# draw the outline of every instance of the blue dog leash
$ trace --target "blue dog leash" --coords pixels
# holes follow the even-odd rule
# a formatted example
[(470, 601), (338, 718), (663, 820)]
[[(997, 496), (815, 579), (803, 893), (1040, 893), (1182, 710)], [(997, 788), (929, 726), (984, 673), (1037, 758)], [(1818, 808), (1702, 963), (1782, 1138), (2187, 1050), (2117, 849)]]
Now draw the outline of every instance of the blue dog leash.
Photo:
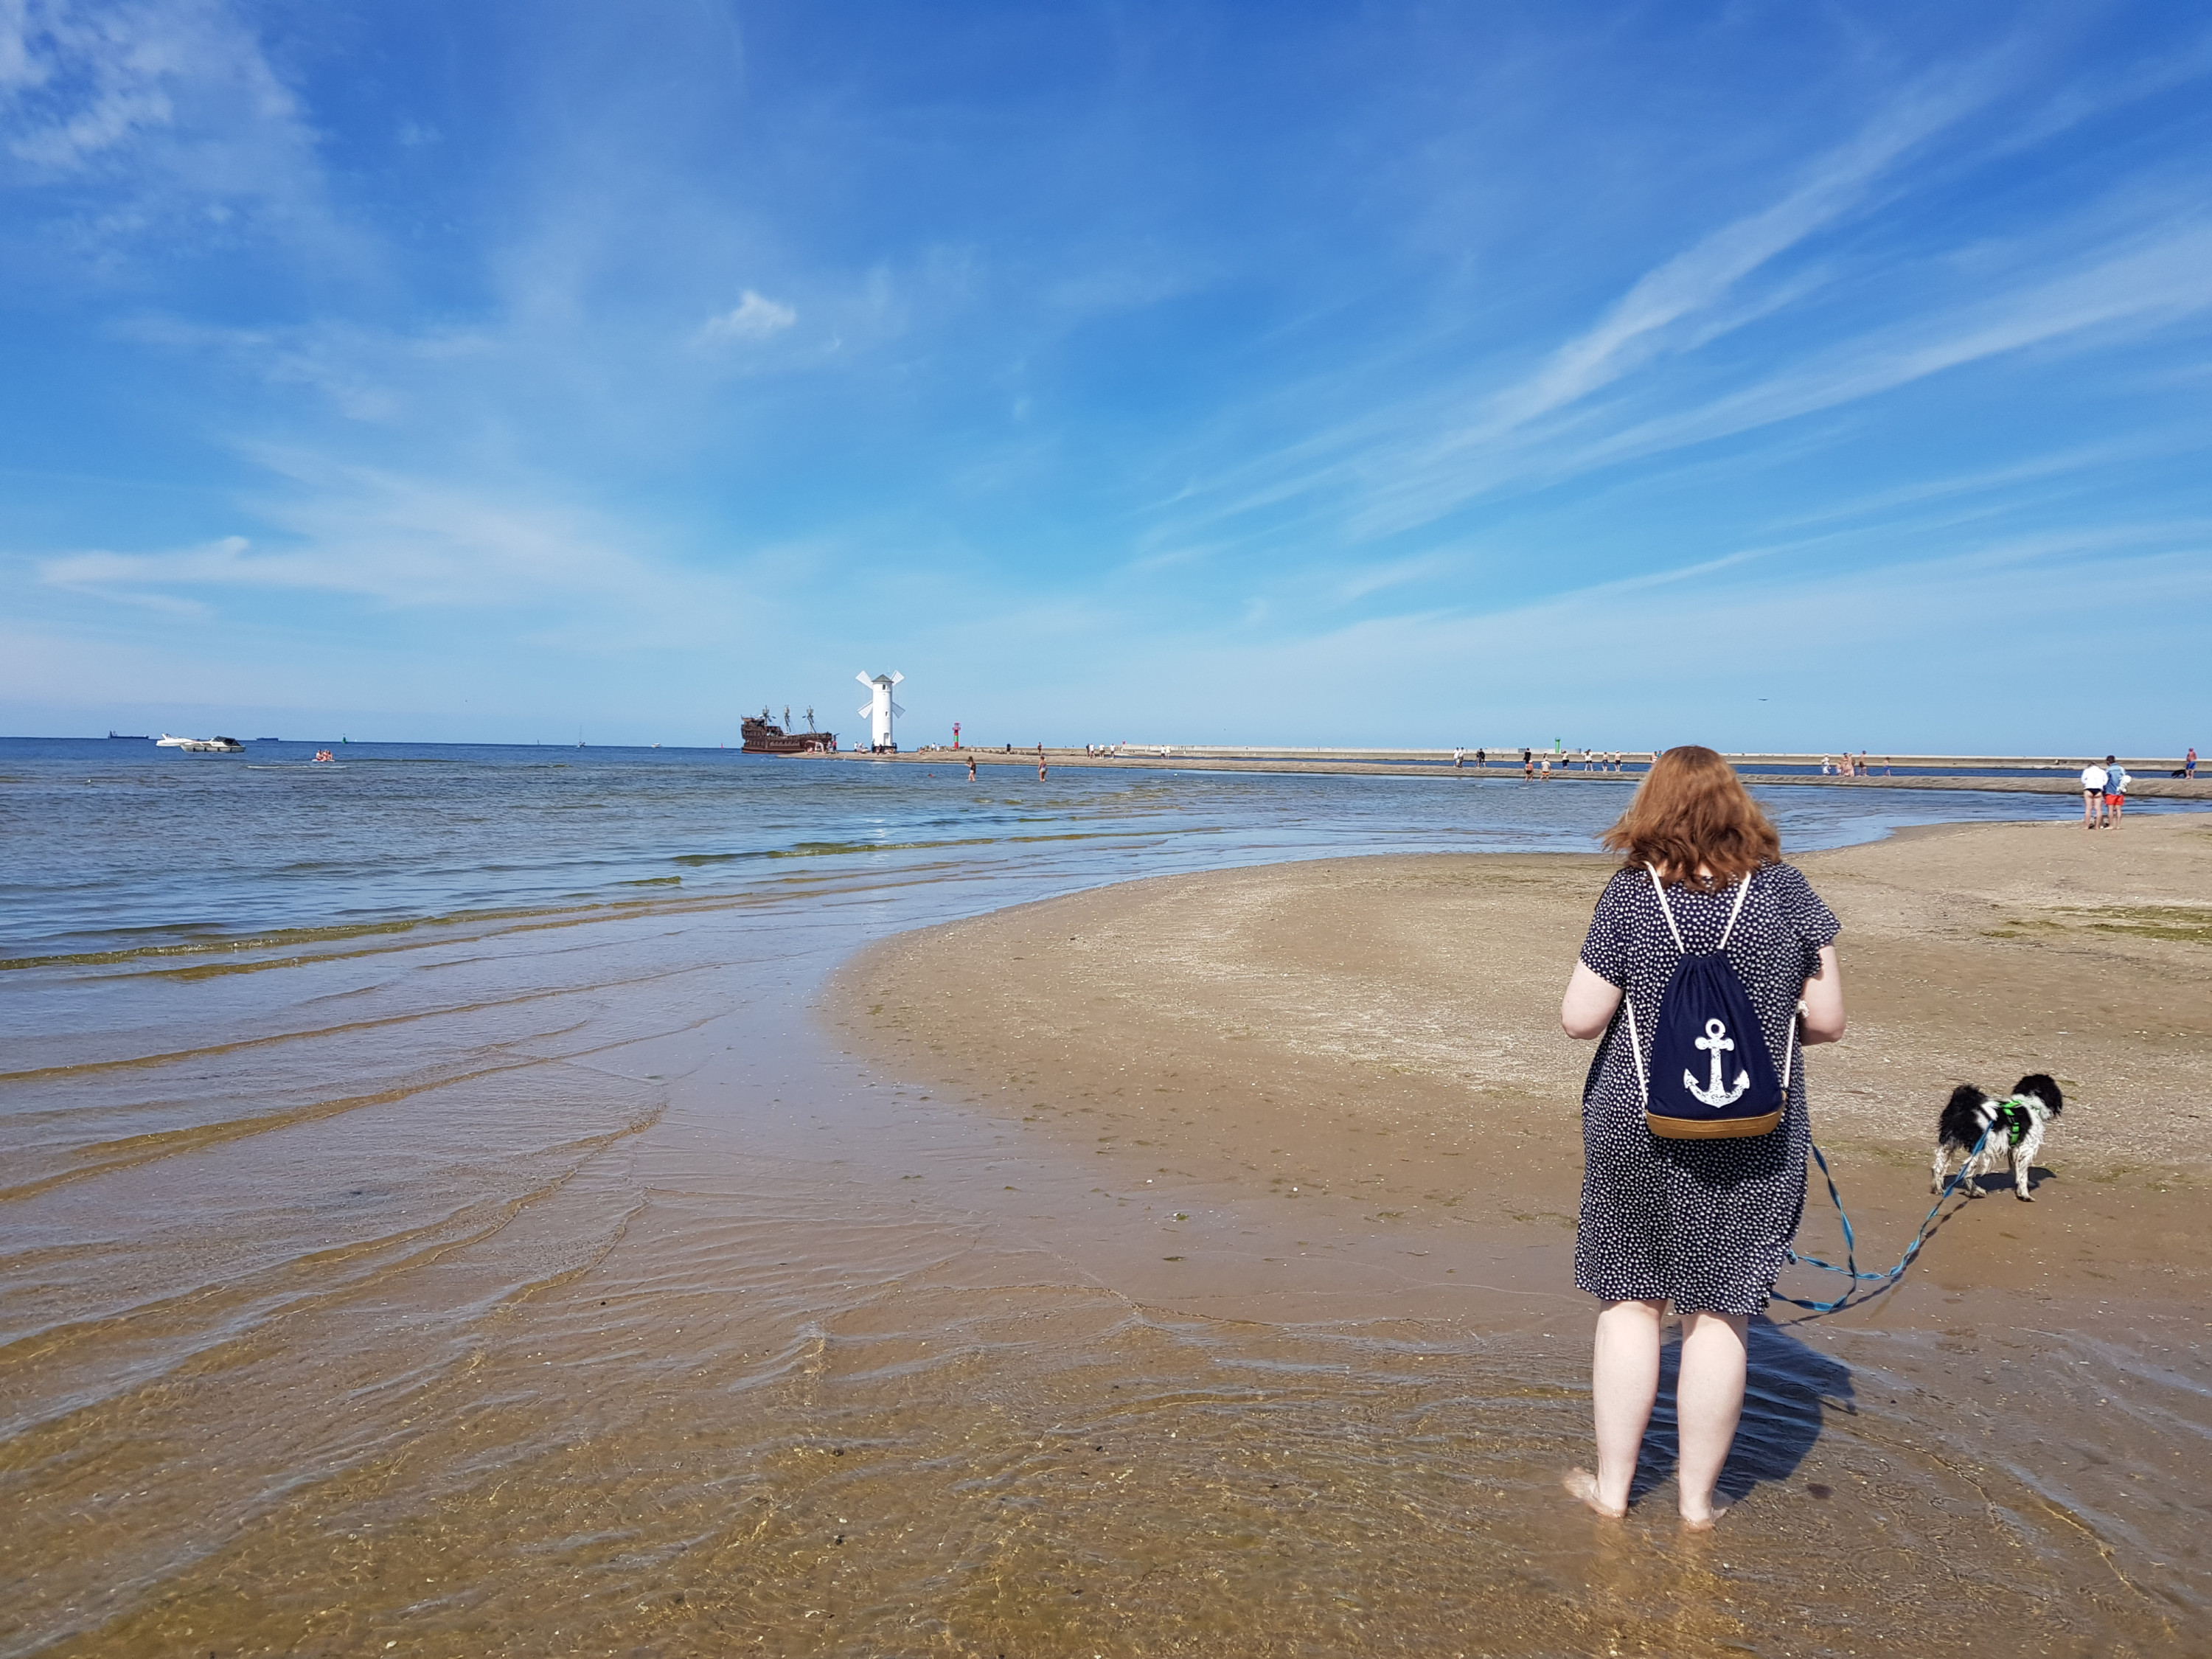
[(1959, 1170), (1948, 1181), (1898, 1264), (1882, 1273), (1863, 1273), (1856, 1267), (1854, 1231), (1842, 1202), (1832, 1173), (1817, 1144), (1811, 1147), (1841, 1223), (1846, 1249), (1846, 1266), (1838, 1267), (1813, 1256), (1801, 1255), (1792, 1247), (1784, 1248), (1789, 1261), (1843, 1275), (1854, 1281), (1841, 1297), (1827, 1302), (1811, 1301), (1771, 1291), (1773, 1298), (1822, 1315), (1839, 1310), (1858, 1294), (1860, 1285), (1887, 1285), (1898, 1279), (1911, 1264), (1943, 1206), (1964, 1179), (1997, 1124), (1984, 1129)]

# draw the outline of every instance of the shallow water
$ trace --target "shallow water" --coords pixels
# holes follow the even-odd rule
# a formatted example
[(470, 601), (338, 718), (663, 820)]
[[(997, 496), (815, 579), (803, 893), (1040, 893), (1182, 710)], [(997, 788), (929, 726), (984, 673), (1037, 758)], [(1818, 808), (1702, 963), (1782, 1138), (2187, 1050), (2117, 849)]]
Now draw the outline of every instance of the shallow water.
[[(1168, 1182), (1135, 1192), (837, 1055), (805, 1012), (831, 966), (884, 932), (1134, 876), (1329, 853), (1586, 848), (1620, 797), (1508, 781), (1079, 772), (1052, 778), (658, 751), (390, 750), (325, 767), (106, 744), (0, 744), (6, 1072), (0, 1085), (0, 1496), (9, 1515), (0, 1653), (477, 1651), (1854, 1652), (1943, 1625), (1960, 1651), (2172, 1651), (2212, 1611), (2179, 1468), (2205, 1472), (2207, 1370), (2155, 1310), (2123, 1337), (1943, 1350), (1941, 1320), (1760, 1331), (1760, 1383), (1731, 1481), (1763, 1506), (1759, 1527), (1684, 1545), (1650, 1503), (1626, 1528), (1597, 1528), (1555, 1498), (1555, 1471), (1583, 1442), (1587, 1311), (1541, 1250), (1473, 1297), (1434, 1259), (1299, 1266), (1281, 1221)], [(1861, 839), (1899, 823), (2022, 815), (2020, 798), (1796, 790), (1770, 803), (1795, 848)], [(2008, 1366), (2127, 1404), (2120, 1429), (2053, 1455), (1971, 1420), (2009, 1389)], [(1204, 1228), (1291, 1286), (1232, 1306), (1166, 1285), (1167, 1228)], [(1663, 1415), (1647, 1475), (1664, 1481)]]

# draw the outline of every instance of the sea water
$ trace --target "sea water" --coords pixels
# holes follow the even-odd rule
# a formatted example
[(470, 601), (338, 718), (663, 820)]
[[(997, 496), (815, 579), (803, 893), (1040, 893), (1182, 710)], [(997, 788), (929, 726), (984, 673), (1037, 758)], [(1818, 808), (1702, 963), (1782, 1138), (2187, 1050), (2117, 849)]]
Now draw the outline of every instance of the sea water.
[[(252, 742), (240, 756), (191, 755), (132, 740), (0, 738), (0, 828), (9, 854), (0, 876), (0, 950), (15, 964), (27, 958), (232, 950), (265, 935), (293, 939), (493, 910), (573, 911), (681, 889), (685, 897), (861, 890), (888, 879), (941, 881), (960, 895), (922, 897), (894, 926), (999, 902), (1009, 880), (1026, 896), (1146, 875), (1297, 857), (1410, 851), (1589, 849), (1626, 800), (1628, 775), (1526, 785), (1513, 769), (1391, 777), (1174, 772), (1171, 763), (1127, 762), (1109, 769), (1063, 768), (1039, 785), (1025, 767), (988, 766), (973, 787), (957, 756), (927, 763), (759, 757), (727, 750), (349, 744), (318, 764), (313, 744)], [(1792, 788), (1761, 792), (1790, 850), (1869, 841), (1904, 824), (2070, 815), (2071, 797), (1874, 793), (1862, 786), (1847, 793)]]
[[(1582, 1429), (1581, 1328), (1447, 1331), (1416, 1317), (1294, 1330), (1135, 1305), (1086, 1270), (1048, 1214), (1011, 1216), (996, 1194), (1078, 1194), (1090, 1180), (837, 1054), (809, 1011), (830, 969), (884, 933), (1121, 879), (1293, 858), (1405, 852), (1589, 849), (1628, 797), (1613, 781), (1186, 774), (1150, 765), (1059, 769), (812, 759), (690, 751), (347, 744), (324, 764), (303, 744), (189, 757), (138, 742), (0, 741), (0, 1448), (9, 1534), (0, 1653), (447, 1651), (1584, 1651), (1664, 1627), (1684, 1652), (1796, 1629), (1784, 1651), (1851, 1651), (1845, 1540), (1798, 1563), (1839, 1581), (1809, 1589), (1769, 1561), (1750, 1622), (1627, 1543), (1600, 1560), (1567, 1507), (1533, 1493)], [(2069, 798), (1795, 788), (1765, 797), (1790, 850), (1839, 845), (1916, 823), (2071, 814)], [(1887, 1494), (1898, 1548), (1939, 1550), (1983, 1502), (1927, 1447), (1846, 1440), (1831, 1475)], [(1796, 1443), (1883, 1375), (1769, 1333), (1746, 1444)], [(2116, 1592), (2106, 1636), (2148, 1642), (2167, 1627)], [(2051, 1523), (2052, 1585), (2105, 1567)], [(2190, 1422), (2186, 1376), (2143, 1385)]]

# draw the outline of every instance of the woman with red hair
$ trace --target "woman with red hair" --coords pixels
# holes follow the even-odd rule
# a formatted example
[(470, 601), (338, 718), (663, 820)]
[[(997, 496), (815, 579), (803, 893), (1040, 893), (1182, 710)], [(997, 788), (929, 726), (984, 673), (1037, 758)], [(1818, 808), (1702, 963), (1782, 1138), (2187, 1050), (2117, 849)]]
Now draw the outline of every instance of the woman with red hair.
[[(1685, 1527), (1710, 1528), (1719, 1511), (1713, 1492), (1739, 1421), (1747, 1373), (1746, 1323), (1764, 1310), (1801, 1218), (1810, 1133), (1802, 1067), (1783, 1063), (1793, 1043), (1835, 1042), (1845, 1023), (1833, 940), (1839, 924), (1796, 869), (1780, 861), (1778, 835), (1725, 759), (1711, 749), (1685, 745), (1659, 755), (1626, 813), (1602, 840), (1625, 860), (1603, 892), (1562, 1006), (1562, 1025), (1571, 1037), (1602, 1040), (1583, 1089), (1585, 1175), (1575, 1256), (1577, 1285), (1601, 1299), (1592, 1364), (1597, 1469), (1570, 1472), (1568, 1490), (1601, 1515), (1625, 1514), (1642, 1441), (1656, 1395), (1664, 1312), (1671, 1303), (1684, 1325), (1677, 1398), (1679, 1505)], [(1765, 1132), (1720, 1138), (1674, 1138), (1647, 1109), (1649, 1036), (1659, 1030), (1662, 999), (1686, 952), (1724, 952), (1784, 1079), (1778, 1117)]]

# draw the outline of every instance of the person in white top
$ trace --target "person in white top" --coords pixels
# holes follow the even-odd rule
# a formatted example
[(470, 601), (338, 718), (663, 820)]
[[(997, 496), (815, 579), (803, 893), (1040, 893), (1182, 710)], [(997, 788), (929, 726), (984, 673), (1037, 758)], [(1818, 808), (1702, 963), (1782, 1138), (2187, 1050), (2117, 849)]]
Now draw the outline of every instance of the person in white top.
[(2099, 827), (2103, 808), (2103, 797), (2107, 777), (2106, 769), (2101, 764), (2094, 762), (2084, 769), (2081, 775), (2081, 783), (2083, 793), (2085, 828), (2093, 829)]

